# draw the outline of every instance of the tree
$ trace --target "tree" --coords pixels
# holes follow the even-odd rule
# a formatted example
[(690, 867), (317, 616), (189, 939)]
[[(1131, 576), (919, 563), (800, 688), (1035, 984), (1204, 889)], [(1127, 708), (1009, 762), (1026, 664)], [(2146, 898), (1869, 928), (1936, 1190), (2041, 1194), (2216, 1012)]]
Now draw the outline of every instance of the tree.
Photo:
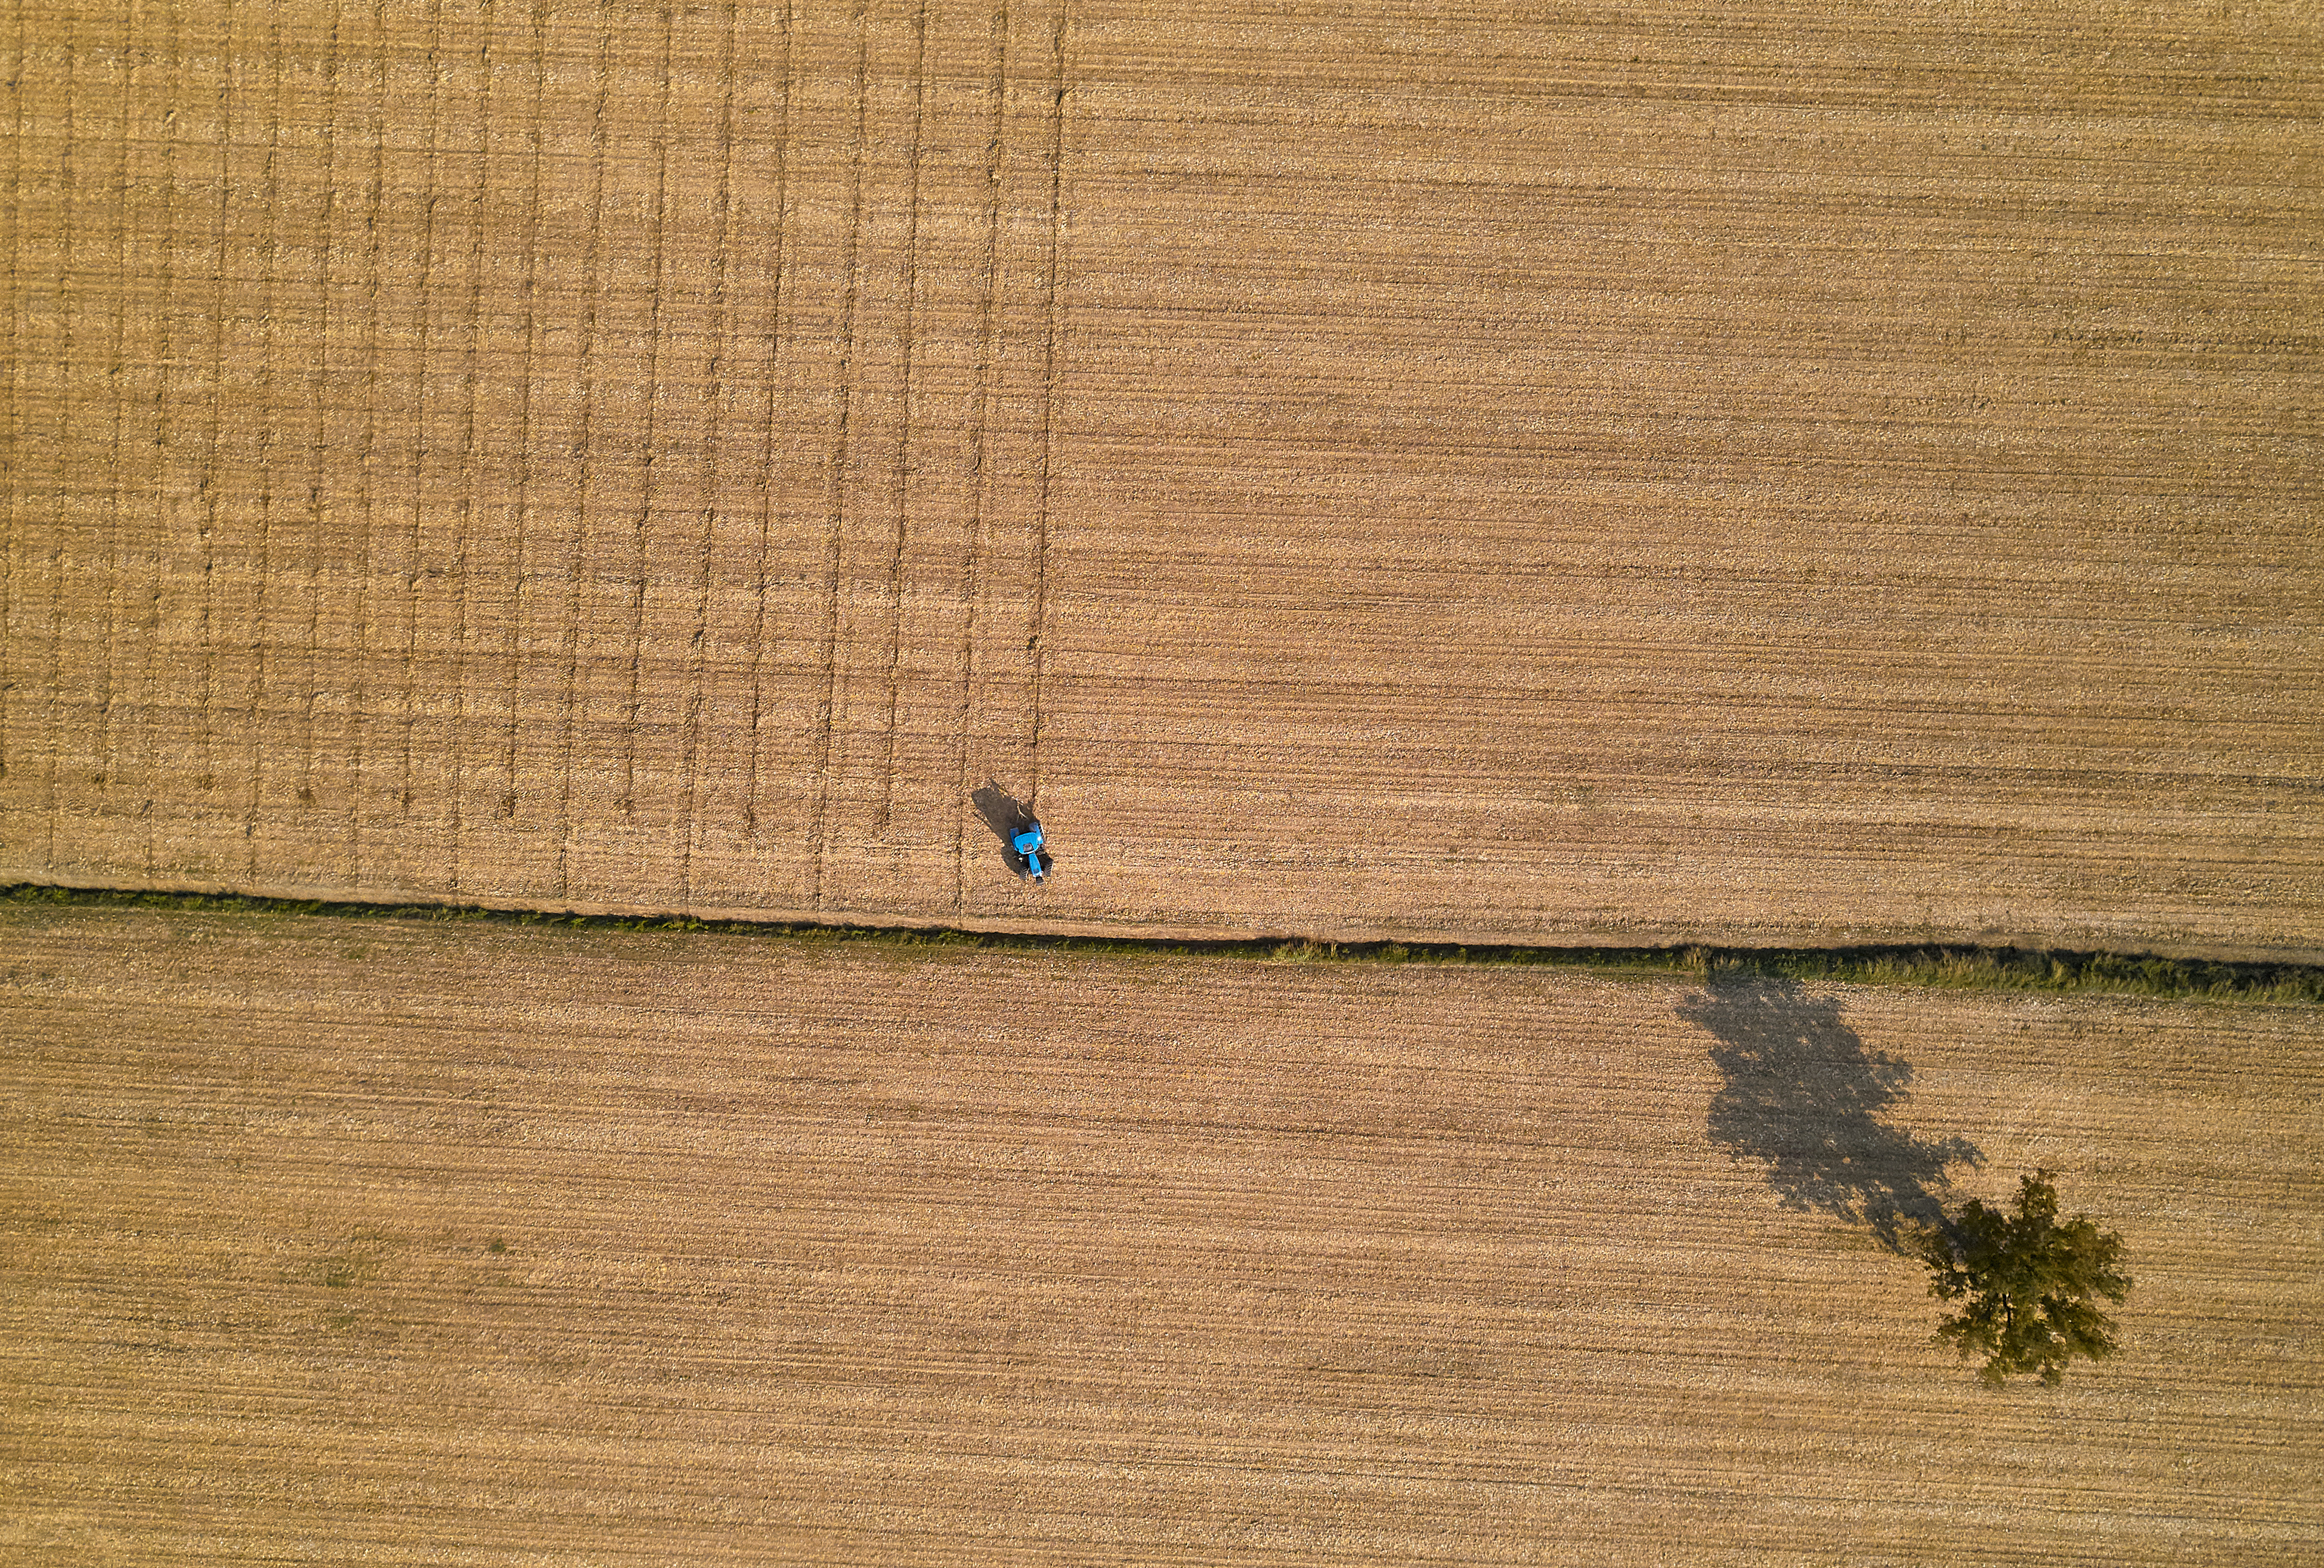
[(2043, 1169), (2022, 1178), (2014, 1215), (1971, 1198), (1954, 1217), (1922, 1231), (1915, 1251), (1932, 1270), (1931, 1295), (1950, 1302), (1968, 1297), (1967, 1308), (1941, 1321), (1937, 1333), (1966, 1356), (1984, 1352), (1987, 1358), (1978, 1375), (1988, 1385), (2000, 1386), (2013, 1373), (2034, 1372), (2047, 1385), (2057, 1386), (2072, 1357), (2103, 1360), (2118, 1351), (2115, 1323), (2091, 1304), (2095, 1296), (2119, 1305), (2126, 1298), (2132, 1281), (2118, 1268), (2123, 1241), (2081, 1215), (2060, 1223), (2053, 1171)]

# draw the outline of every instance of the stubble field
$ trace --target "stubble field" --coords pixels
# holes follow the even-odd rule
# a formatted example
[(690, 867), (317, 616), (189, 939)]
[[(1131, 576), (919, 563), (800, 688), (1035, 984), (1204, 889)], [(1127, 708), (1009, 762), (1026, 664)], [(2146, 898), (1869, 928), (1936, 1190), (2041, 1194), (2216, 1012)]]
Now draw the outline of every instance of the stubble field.
[[(1070, 958), (745, 938), (18, 908), (0, 913), (0, 1467), (10, 1499), (0, 1543), (13, 1563), (2299, 1563), (2324, 1532), (2324, 1131), (2314, 1010), (1599, 979), (1547, 970)], [(2037, 1163), (2056, 1167), (2066, 1202), (2124, 1232), (2135, 1282), (2122, 1358), (2048, 1389), (1986, 1390), (1929, 1336), (1937, 1307), (1865, 1221), (1941, 1194), (1947, 1157), (1961, 1191), (1998, 1196)]]
[[(2314, 959), (2324, 924), (2317, 365), (2324, 59), (2312, 7), (1950, 5), (1527, 12), (1499, 5), (853, 3), (645, 9), (482, 5), (25, 5), (0, 35), (8, 60), (5, 574), (0, 588), (0, 880), (1071, 928), (1632, 942), (1965, 938)], [(1038, 893), (1012, 881), (968, 798), (987, 780), (1041, 811), (1065, 869)]]

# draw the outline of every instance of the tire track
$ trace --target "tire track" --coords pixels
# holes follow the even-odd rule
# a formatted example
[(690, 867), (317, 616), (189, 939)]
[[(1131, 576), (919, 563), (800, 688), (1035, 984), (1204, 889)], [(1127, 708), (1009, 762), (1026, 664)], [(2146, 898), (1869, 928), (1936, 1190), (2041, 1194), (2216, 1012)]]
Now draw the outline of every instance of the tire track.
[(784, 281), (788, 225), (788, 159), (794, 66), (792, 0), (784, 0), (781, 14), (781, 103), (777, 123), (774, 250), (767, 316), (765, 368), (767, 408), (756, 480), (759, 505), (758, 549), (753, 589), (755, 604), (752, 637), (750, 733), (743, 807), (745, 837), (757, 837), (763, 698), (769, 558), (774, 511), (773, 466), (781, 355), (781, 296)]
[(914, 335), (918, 302), (918, 262), (922, 163), (927, 87), (927, 0), (920, 0), (915, 18), (916, 45), (913, 78), (915, 106), (908, 164), (907, 236), (902, 268), (904, 318), (900, 345), (901, 410), (897, 447), (894, 536), (887, 591), (889, 616), (886, 679), (887, 707), (882, 759), (881, 802), (874, 827), (884, 836), (891, 821), (899, 706), (903, 572), (909, 505)]
[(644, 610), (649, 568), (648, 540), (659, 484), (657, 476), (661, 406), (664, 399), (662, 307), (669, 285), (666, 271), (667, 190), (669, 81), (674, 20), (669, 5), (659, 13), (661, 40), (660, 86), (654, 135), (655, 178), (648, 266), (652, 283), (648, 316), (649, 381), (641, 447), (642, 459), (639, 503), (633, 521), (630, 579), (631, 623), (618, 807), (625, 820), (634, 816), (637, 736), (641, 703), (641, 669), (645, 655)]
[(957, 798), (954, 802), (954, 908), (956, 912), (964, 905), (965, 801), (972, 788), (971, 747), (979, 567), (984, 535), (994, 308), (997, 287), (1001, 198), (1000, 177), (1004, 156), (1007, 43), (1010, 16), (1006, 0), (996, 8), (990, 33), (991, 69), (984, 185), (987, 193), (975, 369), (975, 395), (971, 422), (970, 513), (963, 583), (964, 608), (957, 719)]
[[(79, 60), (78, 41), (68, 29), (66, 39), (67, 66), (63, 98), (63, 124), (58, 157), (59, 219), (58, 316), (60, 326), (60, 364), (66, 368), (58, 386), (54, 451), (57, 455), (55, 489), (49, 504), (53, 509), (67, 484), (66, 454), (71, 429), (71, 378), (74, 303), (72, 296), (73, 220), (72, 152), (76, 128), (74, 114)], [(42, 815), (43, 826), (43, 866), (53, 868), (56, 850), (56, 797), (60, 722), (57, 706), (61, 670), (62, 603), (64, 595), (63, 531), (52, 522), (49, 529), (49, 594), (47, 610), (48, 669), (42, 696), (43, 716)]]
[[(157, 289), (157, 327), (152, 416), (156, 452), (170, 451), (175, 401), (171, 395), (170, 379), (175, 361), (174, 303), (178, 286), (177, 246), (180, 143), (171, 110), (165, 129), (167, 146), (160, 274)], [(142, 777), (145, 789), (159, 797), (161, 727), (156, 699), (158, 650), (161, 633), (165, 538), (169, 499), (165, 490), (157, 496), (157, 540), (150, 551), (155, 575), (146, 606), (147, 631), (139, 677), (139, 702), (144, 723)], [(181, 14), (172, 6), (166, 50), (171, 62), (169, 101), (172, 106), (183, 103), (185, 70)], [(144, 875), (150, 880), (156, 874), (157, 858), (154, 800), (150, 798), (141, 804), (141, 858)], [(0, 588), (0, 644), (7, 641), (5, 588)], [(5, 715), (0, 714), (0, 742), (5, 742)]]
[(1046, 658), (1046, 626), (1054, 437), (1059, 266), (1062, 223), (1061, 202), (1065, 107), (1066, 92), (1065, 45), (1068, 9), (1061, 0), (1052, 37), (1050, 133), (1048, 152), (1050, 233), (1044, 286), (1043, 384), (1036, 520), (1035, 575), (1028, 642), (1032, 654), (1031, 706), (1027, 806), (1029, 810), (1038, 804), (1040, 778), (1039, 743), (1043, 722), (1043, 685)]
[(423, 502), (429, 454), (428, 375), (438, 176), (440, 172), (442, 69), (439, 56), (442, 41), (442, 0), (431, 0), (427, 12), (428, 124), (420, 264), (415, 301), (415, 386), (411, 420), (413, 445), (409, 467), (409, 526), (405, 576), (406, 632), (402, 665), (402, 738), (398, 817), (408, 820), (413, 798), (413, 746), (416, 723), (420, 591)]
[(835, 438), (828, 484), (827, 556), (825, 625), (822, 653), (823, 689), (814, 728), (817, 798), (813, 825), (810, 908), (821, 908), (825, 840), (831, 789), (830, 770), (831, 734), (836, 681), (842, 536), (849, 450), (852, 370), (859, 300), (863, 172), (868, 107), (868, 25), (863, 4), (859, 0), (850, 14), (856, 37), (855, 123), (851, 152), (850, 212), (845, 247), (842, 346), (837, 369), (837, 402)]
[(447, 790), (449, 842), (446, 855), (451, 889), (463, 886), (462, 844), (468, 727), (468, 644), (471, 565), (468, 552), (476, 513), (478, 491), (475, 460), (480, 341), (485, 333), (483, 286), (483, 255), (486, 230), (491, 137), (492, 42), (496, 18), (496, 0), (483, 0), (477, 60), (480, 74), (477, 103), (476, 170), (472, 201), (466, 299), (467, 320), (464, 357), (465, 410), (457, 466), (460, 476), (461, 506), (454, 549), (455, 619), (452, 648), (454, 665), (453, 714)]
[(703, 394), (706, 401), (706, 431), (699, 467), (701, 546), (696, 586), (689, 693), (684, 716), (686, 740), (680, 773), (682, 792), (679, 886), (681, 907), (689, 907), (693, 897), (692, 866), (699, 807), (699, 781), (709, 598), (717, 520), (719, 462), (724, 427), (725, 355), (735, 329), (729, 301), (734, 90), (733, 68), (738, 16), (737, 0), (728, 0), (723, 11), (718, 61), (719, 96), (715, 134), (716, 179), (714, 196), (716, 238), (710, 294), (715, 333)]
[(594, 452), (591, 438), (595, 412), (598, 302), (603, 268), (603, 203), (606, 153), (605, 114), (609, 93), (613, 22), (609, 15), (601, 18), (595, 58), (591, 134), (591, 169), (586, 225), (589, 236), (584, 283), (586, 297), (580, 350), (581, 407), (578, 417), (578, 460), (572, 541), (566, 571), (567, 596), (560, 641), (565, 670), (560, 715), (560, 761), (557, 811), (557, 886), (559, 898), (568, 896), (570, 887), (571, 807), (580, 647), (581, 574), (587, 533), (587, 512)]
[[(269, 416), (261, 421), (257, 445), (259, 534), (259, 568), (253, 593), (252, 659), (243, 764), (244, 797), (243, 829), (244, 874), (252, 882), (258, 879), (257, 830), (263, 790), (261, 763), (268, 680), (267, 588), (272, 576), (273, 525), (277, 502), (274, 466), (277, 420)], [(266, 115), (265, 161), (260, 177), (264, 194), (263, 295), (266, 309), (260, 354), (261, 408), (275, 408), (280, 347), (281, 223), (281, 134), (283, 79), (281, 28), (279, 13), (270, 21), (268, 51), (272, 65), (272, 90)]]
[[(15, 560), (20, 547), (23, 483), (20, 457), (20, 423), (23, 416), (23, 292), (21, 277), (25, 127), (23, 79), (26, 73), (27, 7), (15, 6), (11, 66), (6, 77), (11, 122), (6, 258), (8, 339), (5, 361), (8, 406), (4, 461), (0, 461), (0, 483), (6, 486), (7, 512), (5, 538), (0, 538), (0, 783), (7, 778), (8, 714), (14, 640), (13, 619), (16, 606)], [(148, 826), (148, 865), (152, 861)]]
[[(114, 301), (107, 363), (112, 381), (111, 414), (106, 469), (109, 530), (106, 578), (105, 627), (97, 706), (96, 808), (101, 815), (116, 786), (114, 668), (120, 650), (124, 470), (122, 449), (126, 400), (125, 346), (129, 299), (118, 296)], [(124, 209), (115, 217), (114, 276), (120, 289), (129, 277), (129, 235), (134, 226), (145, 184), (131, 178), (131, 106), (137, 97), (134, 62), (138, 58), (134, 13), (124, 12), (120, 33), (121, 81), (117, 155), (114, 177)]]
[[(382, 227), (384, 200), (385, 106), (389, 94), (385, 51), (380, 48), (374, 57), (371, 170), (365, 216), (365, 297), (363, 357), (364, 387), (364, 433), (356, 475), (358, 489), (355, 510), (360, 521), (352, 633), (353, 668), (348, 719), (347, 877), (350, 887), (361, 887), (365, 750), (368, 731), (371, 589), (377, 512), (373, 484), (380, 413), (380, 320), (383, 261)], [(375, 35), (383, 36), (385, 0), (373, 0), (372, 21)]]
[(316, 355), (310, 383), (313, 401), (309, 485), (309, 518), (308, 660), (298, 800), (302, 811), (313, 807), (318, 699), (321, 684), (324, 540), (327, 520), (321, 494), (327, 483), (327, 407), (330, 397), (330, 329), (333, 297), (332, 243), (337, 218), (337, 168), (344, 0), (332, 0), (326, 51), (322, 155), (324, 189), (316, 266)]
[(499, 820), (513, 821), (518, 796), (518, 754), (522, 656), (522, 619), (527, 576), (525, 546), (535, 476), (533, 457), (534, 378), (540, 333), (538, 302), (540, 215), (544, 156), (542, 121), (546, 71), (548, 10), (536, 5), (531, 15), (532, 66), (530, 111), (527, 117), (530, 180), (522, 241), (524, 258), (520, 302), (524, 322), (524, 346), (521, 354), (512, 549), (512, 588), (503, 643), (507, 714), (503, 738), (505, 787), (495, 809)]

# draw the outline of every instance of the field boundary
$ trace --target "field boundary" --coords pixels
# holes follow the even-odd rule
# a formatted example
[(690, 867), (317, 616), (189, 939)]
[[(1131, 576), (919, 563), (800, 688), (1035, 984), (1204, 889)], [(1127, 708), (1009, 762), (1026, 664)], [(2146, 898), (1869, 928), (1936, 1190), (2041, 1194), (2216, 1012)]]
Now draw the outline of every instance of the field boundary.
[(0, 885), (0, 909), (39, 907), (117, 908), (258, 916), (474, 923), (618, 931), (710, 932), (795, 939), (1093, 955), (1200, 957), (1300, 963), (1420, 964), (1560, 968), (1616, 976), (1766, 979), (2060, 994), (2096, 994), (2295, 1006), (2324, 1005), (2324, 965), (2179, 958), (2134, 954), (1951, 945), (1867, 945), (1812, 948), (1741, 948), (1699, 945), (1649, 946), (1565, 946), (1380, 941), (1340, 942), (1275, 936), (1222, 938), (1074, 935), (929, 926), (881, 926), (698, 918), (681, 914), (611, 914), (522, 909), (439, 902), (379, 903), (228, 893), (70, 887), (45, 882)]

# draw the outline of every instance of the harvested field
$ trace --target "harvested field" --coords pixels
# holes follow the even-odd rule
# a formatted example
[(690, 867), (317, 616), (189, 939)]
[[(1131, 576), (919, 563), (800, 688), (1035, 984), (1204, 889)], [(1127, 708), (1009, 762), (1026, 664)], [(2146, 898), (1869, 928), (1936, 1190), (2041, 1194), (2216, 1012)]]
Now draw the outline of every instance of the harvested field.
[[(1028, 1563), (2295, 1563), (2324, 1533), (2324, 1079), (2315, 1010), (1604, 981), (1558, 971), (1077, 960), (771, 940), (88, 910), (1, 911), (0, 1459), (11, 1501), (0, 1539), (12, 1563), (250, 1562)], [(1997, 1195), (2036, 1162), (2130, 1245), (2126, 1353), (2058, 1389), (1986, 1390), (1928, 1338), (1936, 1306), (1849, 1209), (1922, 1201), (1963, 1143), (1983, 1158), (1963, 1185)]]
[[(2324, 595), (2314, 376), (2324, 333), (2324, 47), (2312, 5), (1655, 7), (1505, 18), (1506, 5), (850, 3), (674, 8), (21, 4), (7, 31), (6, 576), (0, 585), (0, 880), (1083, 928), (1627, 942), (2008, 939), (2223, 956), (2324, 957)], [(1049, 889), (1015, 883), (967, 798), (986, 779), (1038, 804), (1065, 860)]]

